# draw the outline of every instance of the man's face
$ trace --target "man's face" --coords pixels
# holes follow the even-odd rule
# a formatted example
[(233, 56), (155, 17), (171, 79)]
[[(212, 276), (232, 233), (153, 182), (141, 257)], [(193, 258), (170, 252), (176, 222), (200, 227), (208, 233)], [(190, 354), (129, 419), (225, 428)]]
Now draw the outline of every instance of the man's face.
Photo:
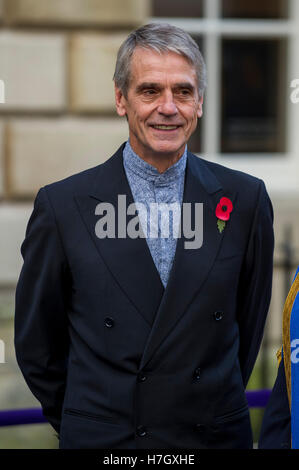
[(195, 70), (184, 57), (173, 52), (160, 54), (152, 50), (141, 49), (137, 47), (132, 55), (130, 81), (127, 98), (122, 94), (121, 90), (115, 87), (116, 104), (118, 115), (123, 116), (127, 115), (129, 127), (130, 142), (133, 149), (141, 158), (161, 158), (165, 156), (176, 159), (182, 155), (186, 143), (196, 127), (197, 120), (202, 114), (202, 99), (198, 96), (197, 79)]

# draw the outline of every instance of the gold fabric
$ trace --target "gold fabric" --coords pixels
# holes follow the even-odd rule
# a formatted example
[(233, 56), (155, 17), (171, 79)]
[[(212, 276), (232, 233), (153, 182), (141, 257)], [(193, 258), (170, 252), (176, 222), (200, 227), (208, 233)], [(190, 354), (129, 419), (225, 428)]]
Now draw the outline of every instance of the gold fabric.
[(278, 361), (278, 365), (279, 367), (282, 357), (282, 347), (280, 347), (280, 349), (276, 352), (276, 356)]
[[(290, 324), (291, 314), (294, 302), (299, 289), (299, 272), (297, 275), (290, 289), (289, 293), (285, 302), (283, 313), (283, 323), (282, 327), (283, 333), (283, 354), (285, 373), (287, 390), (290, 409), (291, 409), (291, 359), (290, 336)], [(279, 350), (277, 354), (279, 360)]]

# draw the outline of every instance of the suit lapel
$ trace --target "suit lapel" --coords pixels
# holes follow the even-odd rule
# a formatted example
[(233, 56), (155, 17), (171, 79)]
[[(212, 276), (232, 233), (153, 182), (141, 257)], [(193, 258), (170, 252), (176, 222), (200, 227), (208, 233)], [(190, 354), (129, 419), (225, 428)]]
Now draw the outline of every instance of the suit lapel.
[(183, 201), (184, 203), (188, 202), (193, 204), (197, 202), (203, 203), (203, 245), (197, 249), (186, 249), (184, 245), (185, 239), (182, 233), (177, 242), (177, 248), (172, 268), (167, 286), (146, 344), (140, 366), (140, 370), (147, 364), (161, 343), (169, 334), (178, 322), (201, 288), (213, 265), (221, 245), (225, 230), (220, 234), (217, 225), (217, 219), (215, 213), (216, 206), (222, 196), (230, 197), (233, 202), (235, 196), (224, 190), (216, 177), (208, 168), (202, 160), (192, 154), (188, 153)]
[(116, 238), (98, 238), (95, 233), (95, 226), (100, 217), (95, 214), (95, 209), (99, 202), (108, 202), (113, 205), (117, 215), (118, 195), (126, 195), (126, 206), (134, 201), (124, 170), (122, 155), (124, 144), (111, 158), (97, 168), (97, 172), (88, 189), (88, 193), (81, 194), (75, 197), (83, 220), (96, 247), (106, 265), (118, 284), (147, 322), (151, 326), (164, 292), (164, 287), (154, 263), (145, 238), (139, 238), (133, 239), (128, 237), (122, 238), (117, 238), (118, 227), (116, 222)]

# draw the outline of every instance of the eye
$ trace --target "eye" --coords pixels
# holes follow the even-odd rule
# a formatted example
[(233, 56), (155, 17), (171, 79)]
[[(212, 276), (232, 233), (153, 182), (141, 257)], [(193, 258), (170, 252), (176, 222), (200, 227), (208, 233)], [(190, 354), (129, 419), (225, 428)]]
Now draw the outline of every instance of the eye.
[(183, 96), (187, 96), (191, 94), (191, 91), (188, 89), (184, 89), (180, 90), (180, 92)]
[(156, 90), (152, 89), (147, 89), (149, 90), (144, 90), (143, 94), (146, 96), (150, 96), (155, 94), (156, 92)]

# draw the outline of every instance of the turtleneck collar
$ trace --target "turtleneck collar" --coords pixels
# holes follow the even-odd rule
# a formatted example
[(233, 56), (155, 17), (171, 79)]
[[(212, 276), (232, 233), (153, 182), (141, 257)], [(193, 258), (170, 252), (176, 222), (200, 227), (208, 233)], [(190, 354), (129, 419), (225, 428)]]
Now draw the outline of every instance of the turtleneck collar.
[(154, 182), (157, 184), (166, 185), (173, 181), (177, 180), (184, 171), (186, 166), (187, 156), (187, 146), (186, 146), (183, 154), (177, 162), (170, 167), (163, 173), (159, 173), (155, 167), (148, 163), (136, 154), (133, 150), (128, 139), (123, 152), (123, 157), (124, 165), (140, 177), (146, 180)]

